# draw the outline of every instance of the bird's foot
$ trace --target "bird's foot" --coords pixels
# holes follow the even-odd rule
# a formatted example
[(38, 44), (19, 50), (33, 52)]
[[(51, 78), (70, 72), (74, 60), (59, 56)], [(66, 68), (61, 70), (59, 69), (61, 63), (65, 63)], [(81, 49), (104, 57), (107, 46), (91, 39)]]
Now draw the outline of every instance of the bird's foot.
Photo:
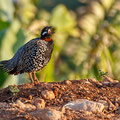
[(38, 78), (37, 80), (36, 78), (34, 81), (35, 84), (38, 84), (39, 82)]

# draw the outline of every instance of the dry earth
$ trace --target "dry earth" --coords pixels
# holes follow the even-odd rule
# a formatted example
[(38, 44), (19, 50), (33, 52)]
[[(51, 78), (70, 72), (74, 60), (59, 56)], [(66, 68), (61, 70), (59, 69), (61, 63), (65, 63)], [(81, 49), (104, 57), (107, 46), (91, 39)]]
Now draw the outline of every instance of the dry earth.
[[(112, 80), (112, 79), (108, 77), (104, 77), (103, 81), (99, 82), (94, 79), (76, 80), (70, 80), (72, 81), (67, 80), (60, 82), (43, 83), (33, 84), (33, 83), (18, 85), (10, 86), (1, 90), (0, 91), (0, 120), (120, 120), (120, 82), (116, 80)], [(73, 100), (73, 103), (68, 103)], [(78, 100), (77, 102), (75, 101)]]

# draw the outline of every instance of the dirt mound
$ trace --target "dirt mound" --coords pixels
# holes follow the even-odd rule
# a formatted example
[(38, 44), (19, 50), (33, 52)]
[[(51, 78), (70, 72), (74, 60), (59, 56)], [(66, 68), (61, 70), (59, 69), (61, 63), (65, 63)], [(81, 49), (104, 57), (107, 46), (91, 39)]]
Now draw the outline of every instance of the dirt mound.
[[(15, 86), (10, 86), (4, 89), (0, 90), (0, 117), (2, 120), (8, 120), (8, 117), (9, 119), (14, 119), (14, 120), (95, 120), (96, 118), (97, 120), (119, 120), (120, 119), (120, 83), (117, 81), (109, 81), (109, 80), (100, 82), (93, 79), (85, 79), (85, 80), (71, 80), (70, 82), (69, 80), (63, 81), (62, 82), (43, 83), (34, 84), (29, 83), (29, 84), (22, 84), (22, 85)], [(76, 105), (76, 100), (79, 100), (80, 102), (77, 103), (77, 105)], [(94, 107), (90, 108), (91, 105), (91, 102)], [(72, 105), (73, 107), (68, 107), (69, 105)], [(101, 109), (101, 111), (98, 111), (96, 109)], [(70, 101), (73, 101), (73, 103), (71, 104)], [(96, 103), (99, 103), (99, 105), (96, 105)], [(87, 100), (87, 102), (86, 103), (82, 103), (85, 102)], [(75, 105), (73, 106), (73, 103), (75, 103)], [(83, 102), (81, 103), (81, 99)], [(67, 104), (70, 104), (67, 106)], [(96, 106), (97, 106), (98, 108), (96, 108)], [(77, 108), (75, 108), (76, 106)]]

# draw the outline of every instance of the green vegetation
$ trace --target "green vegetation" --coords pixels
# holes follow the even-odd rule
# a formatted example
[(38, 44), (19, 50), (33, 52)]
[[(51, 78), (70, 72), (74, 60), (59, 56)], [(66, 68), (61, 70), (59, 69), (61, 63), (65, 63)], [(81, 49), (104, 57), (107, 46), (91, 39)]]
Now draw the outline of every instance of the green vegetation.
[[(120, 1), (118, 0), (101, 0), (102, 1), (96, 0), (70, 0), (68, 3), (68, 0), (58, 0), (56, 1), (48, 0), (0, 0), (0, 60), (4, 60), (9, 59), (14, 55), (18, 48), (30, 40), (36, 37), (40, 36), (40, 31), (44, 26), (48, 25), (52, 25), (56, 27), (56, 32), (53, 37), (55, 44), (54, 51), (50, 63), (41, 71), (37, 73), (39, 80), (48, 82), (51, 81), (58, 81), (68, 79), (79, 79), (91, 77), (95, 77), (99, 76), (99, 70), (106, 72), (112, 77), (119, 80), (120, 78), (120, 16)], [(29, 82), (29, 78), (27, 74), (17, 75), (19, 76), (8, 75), (4, 72), (0, 70), (0, 86), (3, 87), (7, 86), (11, 84), (16, 84), (25, 83)]]
[(20, 90), (16, 87), (18, 86), (12, 85), (8, 86), (9, 89), (11, 94), (14, 96), (18, 96), (17, 95)]
[(106, 72), (104, 72), (100, 70), (98, 72), (97, 80), (103, 80), (104, 77), (108, 75), (108, 73)]

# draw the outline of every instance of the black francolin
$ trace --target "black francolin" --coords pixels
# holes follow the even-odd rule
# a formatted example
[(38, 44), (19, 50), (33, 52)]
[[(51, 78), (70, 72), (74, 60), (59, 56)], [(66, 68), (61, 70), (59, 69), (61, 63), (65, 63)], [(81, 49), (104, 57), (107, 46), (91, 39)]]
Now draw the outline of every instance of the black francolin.
[(41, 32), (41, 37), (40, 37), (33, 39), (25, 44), (24, 46), (20, 47), (14, 56), (9, 60), (1, 61), (0, 64), (0, 68), (4, 69), (4, 70), (10, 74), (15, 74), (13, 75), (21, 74), (25, 72), (29, 73), (30, 78), (31, 82), (37, 81), (38, 83), (38, 80), (35, 74), (36, 72), (40, 70), (44, 67), (46, 66), (49, 61), (50, 60), (54, 45), (54, 43), (51, 37), (51, 36), (54, 32), (54, 28), (51, 26), (46, 26), (48, 27), (44, 27)]

